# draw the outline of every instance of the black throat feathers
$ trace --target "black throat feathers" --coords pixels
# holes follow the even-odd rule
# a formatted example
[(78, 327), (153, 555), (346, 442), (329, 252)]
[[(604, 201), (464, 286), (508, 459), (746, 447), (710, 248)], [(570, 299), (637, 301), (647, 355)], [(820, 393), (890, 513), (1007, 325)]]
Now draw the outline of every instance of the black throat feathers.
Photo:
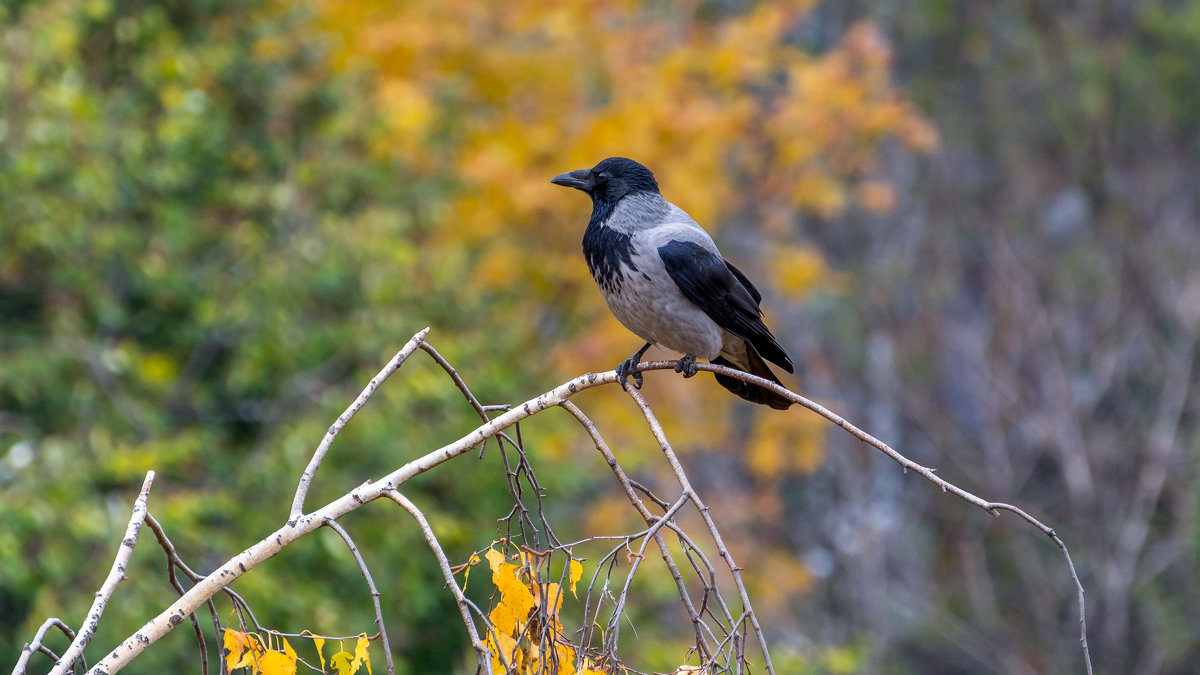
[(597, 283), (605, 293), (614, 293), (619, 291), (623, 277), (623, 267), (633, 272), (638, 270), (632, 259), (632, 248), (631, 235), (620, 232), (603, 224), (611, 214), (615, 205), (597, 201), (594, 205), (592, 216), (585, 231), (582, 244), (585, 257), (589, 270)]

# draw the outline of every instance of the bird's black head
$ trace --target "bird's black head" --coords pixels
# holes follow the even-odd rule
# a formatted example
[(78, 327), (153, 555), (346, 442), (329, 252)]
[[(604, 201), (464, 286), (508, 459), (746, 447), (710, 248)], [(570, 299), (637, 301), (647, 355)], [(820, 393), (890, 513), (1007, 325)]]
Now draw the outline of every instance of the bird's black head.
[(658, 185), (651, 171), (636, 161), (620, 157), (611, 157), (602, 161), (591, 169), (576, 170), (561, 174), (552, 179), (552, 183), (581, 190), (589, 194), (594, 202), (612, 204), (629, 195), (643, 192), (655, 194), (659, 192)]

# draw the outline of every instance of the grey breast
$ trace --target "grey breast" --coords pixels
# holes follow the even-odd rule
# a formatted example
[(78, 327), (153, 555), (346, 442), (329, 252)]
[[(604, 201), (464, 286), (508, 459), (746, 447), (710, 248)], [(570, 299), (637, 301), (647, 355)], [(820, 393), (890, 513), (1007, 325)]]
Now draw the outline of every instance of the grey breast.
[(611, 310), (621, 323), (645, 340), (667, 349), (708, 359), (716, 357), (722, 349), (722, 329), (698, 307), (685, 297), (667, 272), (657, 249), (672, 240), (692, 241), (720, 255), (715, 245), (705, 231), (681, 209), (667, 202), (657, 195), (631, 195), (620, 202), (606, 226), (630, 237), (632, 266), (622, 266), (618, 283), (602, 291)]

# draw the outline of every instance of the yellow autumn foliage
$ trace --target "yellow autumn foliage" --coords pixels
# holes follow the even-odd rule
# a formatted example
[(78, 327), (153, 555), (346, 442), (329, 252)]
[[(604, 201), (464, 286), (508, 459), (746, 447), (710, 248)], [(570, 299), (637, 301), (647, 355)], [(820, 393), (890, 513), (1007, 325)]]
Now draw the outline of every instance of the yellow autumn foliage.
[[(814, 3), (810, 0), (754, 3), (740, 13), (707, 12), (699, 2), (661, 4), (622, 0), (518, 0), (502, 3), (468, 0), (357, 1), (313, 0), (316, 28), (334, 38), (333, 59), (338, 68), (364, 68), (376, 79), (376, 101), (388, 122), (375, 150), (403, 162), (421, 175), (450, 175), (462, 185), (433, 233), (431, 256), (452, 250), (472, 250), (473, 271), (461, 281), (489, 292), (519, 285), (523, 296), (582, 319), (579, 341), (561, 344), (565, 372), (611, 367), (635, 348), (636, 339), (608, 316), (579, 259), (579, 244), (588, 209), (586, 198), (548, 186), (549, 177), (615, 155), (631, 156), (654, 169), (666, 195), (714, 233), (731, 222), (782, 238), (801, 214), (835, 215), (852, 202), (878, 212), (895, 203), (886, 181), (876, 175), (880, 143), (891, 138), (917, 151), (931, 148), (937, 136), (890, 82), (890, 49), (870, 23), (856, 24), (827, 53), (811, 55), (794, 37)], [(722, 436), (729, 401), (715, 388), (686, 387), (671, 377), (667, 395), (684, 410), (665, 417), (668, 430), (684, 434), (679, 443)], [(807, 264), (784, 277), (781, 286), (790, 296), (825, 281), (823, 265)], [(672, 417), (705, 422), (674, 425)]]
[[(602, 675), (602, 671), (593, 668), (590, 659), (581, 659), (581, 669), (575, 667), (577, 650), (566, 638), (559, 617), (563, 602), (563, 590), (558, 583), (542, 581), (539, 577), (539, 559), (525, 550), (518, 554), (519, 564), (508, 563), (503, 552), (490, 547), (485, 555), (492, 572), (492, 578), (499, 597), (488, 617), (491, 627), (484, 641), (492, 656), (492, 668), (497, 674), (528, 675), (545, 672), (555, 672), (564, 675)], [(581, 562), (570, 559), (567, 571), (572, 594), (583, 572)], [(542, 640), (544, 634), (550, 636), (548, 644)], [(543, 633), (541, 623), (545, 622)]]

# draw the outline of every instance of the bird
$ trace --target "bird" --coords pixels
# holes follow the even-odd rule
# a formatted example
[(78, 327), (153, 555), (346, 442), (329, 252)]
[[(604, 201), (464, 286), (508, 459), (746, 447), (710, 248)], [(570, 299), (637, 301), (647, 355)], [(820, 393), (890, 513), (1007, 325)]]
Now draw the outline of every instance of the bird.
[[(615, 318), (647, 343), (615, 368), (622, 388), (630, 375), (640, 390), (643, 377), (634, 370), (651, 344), (684, 354), (675, 368), (687, 378), (695, 375), (697, 357), (755, 375), (782, 386), (766, 360), (793, 374), (794, 364), (763, 321), (760, 306), (763, 297), (744, 273), (723, 257), (709, 234), (686, 212), (663, 198), (653, 173), (640, 163), (624, 157), (610, 157), (589, 169), (572, 170), (555, 176), (550, 183), (581, 190), (590, 196), (593, 209), (581, 243), (587, 266)], [(714, 372), (719, 384), (743, 399), (777, 409), (787, 409), (793, 402), (773, 390)]]

